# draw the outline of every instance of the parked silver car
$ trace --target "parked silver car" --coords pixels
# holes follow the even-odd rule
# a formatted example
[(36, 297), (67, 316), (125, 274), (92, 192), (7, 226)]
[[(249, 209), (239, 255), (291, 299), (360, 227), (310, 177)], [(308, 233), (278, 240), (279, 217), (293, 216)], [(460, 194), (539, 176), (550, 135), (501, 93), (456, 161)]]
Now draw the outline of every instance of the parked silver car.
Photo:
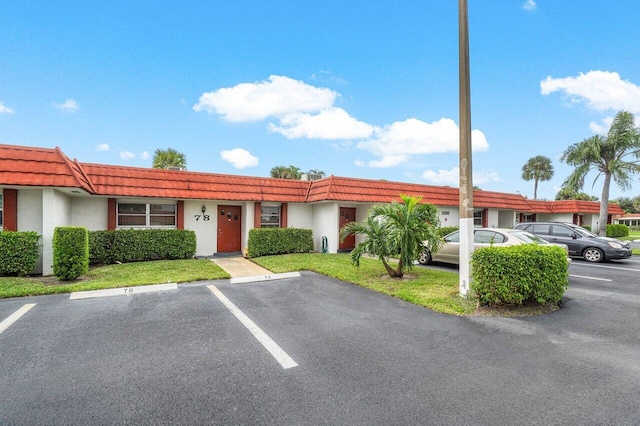
[[(502, 228), (476, 228), (474, 231), (474, 250), (484, 247), (495, 246), (509, 246), (532, 243), (544, 245), (550, 244), (549, 242), (528, 232), (516, 229)], [(454, 264), (459, 264), (460, 236), (459, 230), (449, 234), (444, 237), (444, 244), (438, 252), (432, 253), (427, 249), (423, 250), (418, 259), (418, 262), (423, 265), (432, 263), (433, 261)]]

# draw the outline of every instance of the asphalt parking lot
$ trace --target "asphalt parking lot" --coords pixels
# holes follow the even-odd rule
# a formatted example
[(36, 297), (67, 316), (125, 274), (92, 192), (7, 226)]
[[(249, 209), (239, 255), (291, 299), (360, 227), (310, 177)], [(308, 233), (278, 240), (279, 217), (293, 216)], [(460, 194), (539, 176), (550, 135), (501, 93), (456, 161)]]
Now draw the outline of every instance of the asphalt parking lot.
[(633, 259), (595, 266), (576, 259), (570, 267), (570, 285), (561, 310), (545, 316), (525, 318), (458, 317), (435, 313), (399, 300), (312, 273), (303, 273), (300, 278), (233, 285), (227, 280), (188, 284), (157, 292), (74, 300), (65, 295), (0, 300), (0, 424), (528, 424), (638, 424), (640, 413), (640, 261)]

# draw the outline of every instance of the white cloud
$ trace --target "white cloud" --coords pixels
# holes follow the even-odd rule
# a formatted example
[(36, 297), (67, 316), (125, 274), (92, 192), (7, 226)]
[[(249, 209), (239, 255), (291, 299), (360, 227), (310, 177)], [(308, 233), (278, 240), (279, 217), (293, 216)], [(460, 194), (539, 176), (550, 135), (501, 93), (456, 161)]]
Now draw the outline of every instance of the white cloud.
[(96, 145), (95, 150), (101, 152), (106, 151), (110, 151), (110, 145), (105, 143), (103, 144)]
[(614, 117), (610, 116), (603, 119), (599, 122), (590, 122), (589, 126), (593, 133), (600, 134), (604, 134), (608, 133), (610, 127), (614, 119)]
[(535, 1), (536, 0), (527, 0), (522, 4), (522, 8), (528, 11), (533, 11), (537, 9), (537, 5)]
[(618, 73), (605, 71), (590, 71), (586, 73), (580, 73), (577, 77), (555, 78), (549, 76), (540, 83), (541, 95), (548, 95), (555, 92), (562, 92), (570, 98), (572, 102), (585, 102), (588, 107), (597, 111), (626, 110), (636, 114), (640, 114), (640, 87), (627, 80), (622, 80)]
[(0, 114), (11, 114), (14, 112), (13, 109), (10, 108), (4, 105), (4, 104), (0, 102)]
[(131, 152), (124, 150), (126, 151), (121, 151), (120, 154), (121, 159), (128, 160), (134, 158), (135, 158), (135, 154)]
[[(459, 167), (454, 167), (449, 170), (438, 170), (437, 172), (433, 170), (427, 170), (422, 173), (422, 178), (434, 184), (442, 185), (459, 186)], [(497, 172), (490, 171), (488, 172), (473, 172), (473, 185), (480, 185), (493, 182), (501, 182), (502, 180)]]
[(243, 169), (247, 167), (256, 167), (259, 163), (259, 159), (256, 157), (250, 154), (250, 152), (244, 149), (240, 148), (236, 148), (231, 150), (225, 150), (220, 152), (221, 157), (224, 161), (228, 162), (238, 169)]
[(69, 112), (74, 112), (78, 110), (79, 109), (79, 105), (75, 100), (71, 99), (66, 99), (63, 103), (59, 104), (55, 102), (51, 104), (56, 108), (62, 111)]
[[(409, 156), (414, 155), (455, 152), (459, 151), (459, 128), (453, 120), (444, 118), (432, 123), (427, 123), (418, 119), (412, 118), (401, 122), (396, 122), (391, 125), (375, 129), (375, 134), (373, 139), (358, 143), (358, 148), (368, 151), (382, 159), (369, 162), (369, 167), (391, 167), (402, 163), (408, 160)], [(484, 134), (478, 130), (473, 130), (472, 135), (472, 151), (486, 151), (489, 146)]]
[(145, 160), (149, 158), (150, 156), (149, 152), (148, 151), (144, 151), (140, 154), (140, 158), (142, 159), (146, 159)]
[(200, 98), (198, 103), (192, 108), (196, 111), (204, 111), (217, 114), (227, 121), (236, 122), (258, 121), (271, 117), (281, 117), (289, 114), (318, 112), (333, 106), (338, 93), (326, 88), (318, 88), (288, 77), (271, 75), (269, 80), (255, 83), (242, 83), (230, 88), (222, 88), (212, 92), (206, 92)]
[(272, 132), (279, 133), (290, 139), (302, 138), (319, 139), (362, 139), (370, 136), (373, 131), (373, 127), (350, 116), (346, 111), (341, 108), (330, 108), (321, 111), (314, 115), (307, 113), (300, 112), (287, 115), (281, 118), (278, 125), (271, 123), (267, 128)]

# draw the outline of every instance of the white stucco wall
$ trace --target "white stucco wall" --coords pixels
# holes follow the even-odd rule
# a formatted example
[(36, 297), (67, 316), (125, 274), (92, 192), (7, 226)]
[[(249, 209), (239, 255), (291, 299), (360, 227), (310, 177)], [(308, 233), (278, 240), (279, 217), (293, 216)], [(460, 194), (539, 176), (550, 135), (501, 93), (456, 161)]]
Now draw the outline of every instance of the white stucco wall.
[(313, 229), (313, 206), (311, 205), (292, 203), (288, 203), (287, 222), (287, 227), (292, 228)]
[(516, 212), (512, 210), (498, 210), (498, 227), (503, 228), (511, 228), (515, 225), (516, 221)]
[(487, 212), (487, 227), (490, 228), (495, 228), (499, 226), (499, 211), (496, 209), (488, 209)]
[[(18, 226), (18, 231), (33, 231), (41, 235), (43, 234), (43, 214), (42, 189), (20, 189), (17, 194)], [(39, 258), (33, 272), (37, 274), (42, 273), (42, 266), (43, 262), (42, 255), (42, 250), (40, 250)]]
[(439, 213), (440, 227), (459, 226), (459, 207), (438, 207)]
[(44, 188), (42, 192), (42, 275), (51, 275), (53, 272), (53, 248), (52, 244), (54, 229), (60, 226), (71, 226), (71, 197), (56, 190), (51, 188)]
[(71, 222), (72, 226), (81, 226), (90, 231), (94, 231), (107, 230), (108, 224), (108, 198), (103, 198), (75, 197), (71, 199)]
[(335, 202), (331, 202), (327, 203), (319, 203), (313, 205), (313, 219), (314, 241), (314, 251), (321, 251), (322, 246), (321, 241), (322, 236), (326, 236), (328, 241), (328, 251), (331, 253), (336, 253), (338, 249), (339, 237), (339, 205)]
[[(196, 239), (197, 243), (196, 252), (196, 256), (209, 256), (213, 254), (217, 251), (217, 209), (218, 203), (211, 201), (185, 201), (184, 206), (184, 225), (185, 229), (192, 230), (196, 233)], [(204, 204), (206, 210), (204, 214), (207, 215), (209, 220), (206, 221), (201, 209)]]
[(573, 223), (573, 213), (569, 213), (561, 214), (557, 214), (538, 214), (536, 217), (536, 221), (540, 222), (545, 221), (551, 221), (560, 222)]

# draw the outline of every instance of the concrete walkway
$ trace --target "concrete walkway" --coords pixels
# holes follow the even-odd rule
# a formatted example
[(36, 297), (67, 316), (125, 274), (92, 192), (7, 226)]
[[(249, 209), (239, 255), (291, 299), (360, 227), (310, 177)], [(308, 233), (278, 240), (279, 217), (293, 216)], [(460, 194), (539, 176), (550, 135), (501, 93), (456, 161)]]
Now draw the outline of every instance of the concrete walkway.
[(228, 273), (233, 278), (249, 277), (254, 276), (272, 275), (272, 272), (246, 259), (240, 255), (239, 256), (215, 258), (210, 259)]

